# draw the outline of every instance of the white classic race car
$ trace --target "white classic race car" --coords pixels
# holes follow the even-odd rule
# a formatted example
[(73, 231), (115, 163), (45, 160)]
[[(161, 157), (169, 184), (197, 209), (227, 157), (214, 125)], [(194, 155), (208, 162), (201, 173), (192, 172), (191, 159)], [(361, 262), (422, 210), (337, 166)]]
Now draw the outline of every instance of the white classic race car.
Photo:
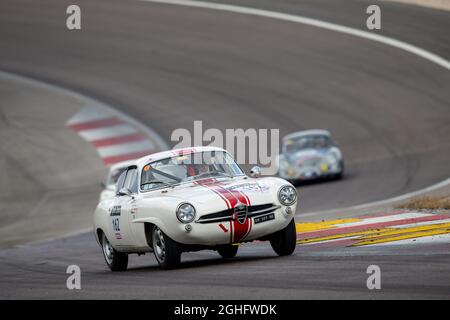
[(94, 215), (94, 226), (95, 236), (102, 249), (105, 260), (112, 271), (126, 270), (128, 263), (128, 254), (142, 254), (153, 251), (156, 259), (162, 268), (169, 269), (179, 265), (182, 252), (195, 251), (205, 249), (216, 250), (224, 258), (231, 258), (236, 255), (239, 243), (261, 240), (268, 240), (277, 255), (289, 255), (294, 252), (296, 245), (296, 228), (294, 218), (297, 202), (296, 189), (287, 181), (273, 177), (257, 178), (261, 172), (257, 166), (252, 169), (252, 179), (246, 175), (225, 150), (213, 147), (198, 147), (167, 151), (154, 154), (135, 160), (119, 177), (116, 187), (116, 197), (99, 202)]
[(344, 163), (342, 154), (340, 150), (335, 144), (332, 139), (329, 132), (325, 130), (307, 130), (289, 134), (282, 139), (282, 152), (279, 157), (279, 176), (282, 178), (294, 183), (300, 181), (315, 180), (325, 178), (342, 178), (344, 171)]

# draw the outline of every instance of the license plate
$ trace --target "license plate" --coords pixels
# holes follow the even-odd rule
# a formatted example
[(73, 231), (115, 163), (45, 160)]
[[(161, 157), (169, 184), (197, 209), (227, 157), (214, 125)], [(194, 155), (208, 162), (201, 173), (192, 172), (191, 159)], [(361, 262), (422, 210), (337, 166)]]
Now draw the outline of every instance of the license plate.
[(273, 213), (270, 214), (254, 218), (254, 223), (256, 224), (268, 221), (270, 220), (274, 220), (275, 218), (275, 214)]

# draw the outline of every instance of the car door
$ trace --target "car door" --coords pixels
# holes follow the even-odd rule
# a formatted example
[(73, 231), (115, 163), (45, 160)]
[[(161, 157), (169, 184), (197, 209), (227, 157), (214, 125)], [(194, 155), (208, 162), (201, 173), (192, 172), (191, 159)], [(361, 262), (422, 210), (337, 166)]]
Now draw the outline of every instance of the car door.
[[(110, 208), (110, 213), (112, 233), (114, 236), (114, 243), (119, 246), (134, 246), (134, 239), (130, 227), (130, 223), (129, 219), (131, 208), (135, 204), (136, 200), (134, 190), (135, 189), (133, 185), (136, 181), (137, 177), (137, 171), (136, 167), (130, 167), (122, 174), (118, 181), (116, 188), (116, 196), (111, 209)], [(128, 190), (130, 192), (122, 193), (122, 191)]]
[(135, 223), (133, 222), (136, 218), (138, 214), (138, 210), (140, 202), (143, 199), (139, 193), (139, 181), (140, 179), (138, 170), (134, 169), (126, 186), (131, 192), (133, 199), (128, 203), (124, 210), (128, 219), (128, 223), (130, 230), (131, 235), (133, 238), (132, 242), (135, 246), (140, 247), (148, 245), (145, 239), (145, 229), (143, 223)]

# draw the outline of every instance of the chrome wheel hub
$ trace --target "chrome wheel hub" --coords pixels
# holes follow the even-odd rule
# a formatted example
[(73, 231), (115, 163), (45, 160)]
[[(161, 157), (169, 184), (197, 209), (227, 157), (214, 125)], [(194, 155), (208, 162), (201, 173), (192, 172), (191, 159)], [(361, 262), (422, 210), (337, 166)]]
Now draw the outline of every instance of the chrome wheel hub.
[(105, 258), (108, 264), (112, 264), (112, 263), (114, 256), (114, 250), (112, 246), (109, 242), (105, 235), (103, 233), (102, 242), (102, 247)]
[(164, 262), (166, 253), (165, 243), (164, 241), (164, 237), (161, 230), (159, 228), (155, 228), (154, 232), (153, 233), (153, 246), (156, 258), (157, 258), (158, 262)]

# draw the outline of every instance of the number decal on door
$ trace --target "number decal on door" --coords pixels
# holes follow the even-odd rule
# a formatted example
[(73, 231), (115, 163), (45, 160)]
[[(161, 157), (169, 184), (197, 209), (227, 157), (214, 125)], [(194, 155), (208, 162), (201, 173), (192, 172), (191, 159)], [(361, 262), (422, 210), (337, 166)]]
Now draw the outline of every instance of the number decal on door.
[(120, 232), (119, 218), (114, 218), (113, 217), (112, 222), (113, 231), (118, 232)]

